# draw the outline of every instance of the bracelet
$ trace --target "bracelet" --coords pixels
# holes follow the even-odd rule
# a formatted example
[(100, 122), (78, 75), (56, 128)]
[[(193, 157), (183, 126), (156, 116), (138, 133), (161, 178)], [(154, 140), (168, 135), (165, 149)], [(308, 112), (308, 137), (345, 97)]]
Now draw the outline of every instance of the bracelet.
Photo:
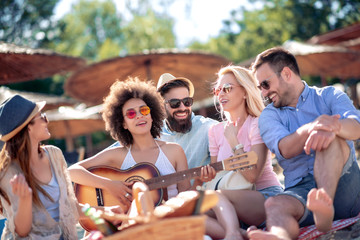
[(244, 148), (243, 144), (240, 143), (237, 145), (232, 149), (233, 151), (234, 152), (240, 149), (243, 149)]

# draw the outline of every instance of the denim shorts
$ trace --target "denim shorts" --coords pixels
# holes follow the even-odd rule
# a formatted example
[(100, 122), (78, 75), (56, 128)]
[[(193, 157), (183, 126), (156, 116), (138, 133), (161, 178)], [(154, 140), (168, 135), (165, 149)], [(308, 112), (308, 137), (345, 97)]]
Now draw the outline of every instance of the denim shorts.
[(258, 190), (265, 198), (265, 200), (270, 197), (277, 195), (283, 192), (285, 190), (281, 187), (283, 186), (270, 186), (272, 187), (263, 188), (265, 189)]
[[(352, 154), (351, 153), (349, 158), (343, 169), (341, 177), (339, 180), (334, 200), (334, 207), (335, 211), (334, 220), (348, 218), (353, 217), (359, 214), (360, 210), (360, 172), (359, 167)], [(299, 221), (300, 227), (308, 226), (314, 224), (314, 221), (312, 212), (306, 208), (306, 203), (308, 192), (312, 189), (317, 187), (313, 174), (309, 174), (305, 177), (296, 185), (292, 187), (284, 189), (284, 192), (278, 195), (288, 195), (293, 197), (297, 199), (302, 203), (305, 208), (304, 214)]]

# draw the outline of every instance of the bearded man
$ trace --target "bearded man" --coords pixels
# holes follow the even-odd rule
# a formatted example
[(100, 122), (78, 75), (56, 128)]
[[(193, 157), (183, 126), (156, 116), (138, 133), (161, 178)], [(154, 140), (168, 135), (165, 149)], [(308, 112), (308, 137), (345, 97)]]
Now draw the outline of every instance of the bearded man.
[(192, 83), (189, 79), (182, 77), (175, 77), (169, 73), (165, 73), (160, 76), (157, 86), (157, 89), (164, 99), (165, 107), (167, 114), (167, 118), (165, 119), (161, 134), (161, 140), (178, 143), (184, 150), (186, 155), (189, 169), (209, 164), (210, 160), (208, 133), (210, 126), (218, 122), (210, 118), (206, 118), (200, 115), (195, 115), (192, 111), (191, 107), (193, 103), (194, 87)]

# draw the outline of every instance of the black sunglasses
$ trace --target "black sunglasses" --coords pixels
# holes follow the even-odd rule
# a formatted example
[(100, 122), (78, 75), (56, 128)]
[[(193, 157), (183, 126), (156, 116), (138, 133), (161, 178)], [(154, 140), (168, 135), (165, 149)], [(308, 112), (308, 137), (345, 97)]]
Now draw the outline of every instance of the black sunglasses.
[(180, 107), (182, 101), (182, 103), (183, 103), (185, 107), (189, 107), (192, 106), (193, 102), (193, 98), (189, 97), (185, 97), (187, 98), (179, 99), (172, 99), (165, 101), (165, 103), (169, 103), (170, 107), (172, 108), (176, 108)]
[[(273, 75), (269, 77), (260, 83), (261, 84), (257, 86), (261, 92), (262, 89), (266, 90), (269, 90), (270, 88), (270, 82), (269, 80), (275, 75)], [(281, 77), (280, 74), (282, 71), (282, 70), (278, 72), (274, 72), (276, 73), (274, 74), (278, 76)]]
[(261, 82), (259, 86), (258, 85), (259, 90), (266, 89), (264, 90), (269, 90), (270, 88), (270, 84), (268, 80), (265, 80)]

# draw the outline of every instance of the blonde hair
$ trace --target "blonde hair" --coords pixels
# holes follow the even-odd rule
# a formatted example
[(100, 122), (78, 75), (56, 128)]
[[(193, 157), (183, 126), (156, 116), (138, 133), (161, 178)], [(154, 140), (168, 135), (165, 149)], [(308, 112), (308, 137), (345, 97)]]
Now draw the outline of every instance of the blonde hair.
[[(251, 71), (245, 68), (238, 66), (231, 65), (226, 67), (221, 68), (217, 74), (219, 79), (214, 83), (217, 84), (220, 77), (228, 73), (233, 74), (238, 83), (245, 89), (246, 93), (246, 110), (249, 115), (256, 117), (260, 116), (261, 113), (265, 106), (262, 99), (260, 90), (258, 89), (256, 81)], [(222, 117), (224, 119), (224, 113), (222, 108), (220, 112)]]

